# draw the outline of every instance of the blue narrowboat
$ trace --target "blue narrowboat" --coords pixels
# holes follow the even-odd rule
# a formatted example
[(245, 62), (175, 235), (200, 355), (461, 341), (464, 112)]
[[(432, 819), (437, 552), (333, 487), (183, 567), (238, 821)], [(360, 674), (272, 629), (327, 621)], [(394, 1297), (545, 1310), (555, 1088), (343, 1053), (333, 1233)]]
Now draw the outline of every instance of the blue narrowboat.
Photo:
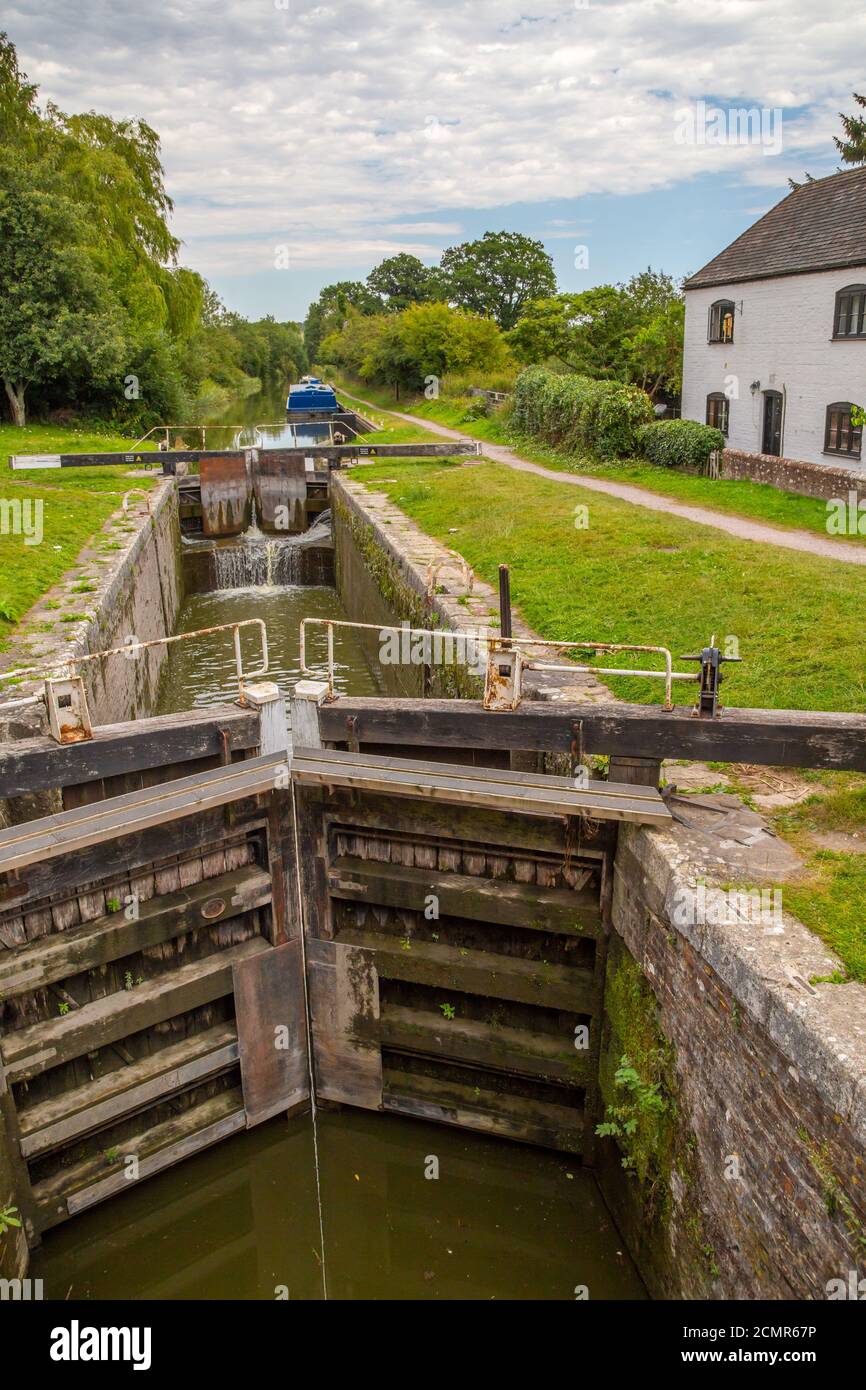
[(288, 413), (299, 412), (332, 412), (338, 410), (338, 403), (333, 387), (316, 378), (307, 376), (303, 378), (300, 383), (290, 386), (286, 407)]

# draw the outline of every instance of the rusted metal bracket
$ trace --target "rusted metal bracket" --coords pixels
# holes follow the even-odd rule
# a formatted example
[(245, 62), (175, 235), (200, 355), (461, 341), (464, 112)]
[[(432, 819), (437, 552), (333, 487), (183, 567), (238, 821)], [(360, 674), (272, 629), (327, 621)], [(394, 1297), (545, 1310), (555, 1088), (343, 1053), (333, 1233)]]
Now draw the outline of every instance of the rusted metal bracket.
[(519, 649), (513, 648), (509, 639), (496, 639), (489, 642), (483, 701), (484, 710), (513, 710), (519, 707), (522, 696), (522, 675), (525, 661)]
[(81, 742), (93, 738), (93, 730), (83, 681), (80, 676), (68, 675), (46, 679), (44, 685), (46, 706), (50, 732), (55, 741), (62, 744)]

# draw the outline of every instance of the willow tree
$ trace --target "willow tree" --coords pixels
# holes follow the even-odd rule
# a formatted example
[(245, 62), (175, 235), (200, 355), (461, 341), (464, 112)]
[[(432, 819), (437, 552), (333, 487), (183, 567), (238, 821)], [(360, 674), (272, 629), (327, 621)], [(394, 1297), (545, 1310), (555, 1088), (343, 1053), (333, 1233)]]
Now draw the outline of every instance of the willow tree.
[(123, 313), (106, 279), (98, 273), (90, 254), (87, 228), (76, 205), (62, 196), (50, 195), (32, 187), (14, 157), (4, 156), (0, 169), (0, 370), (14, 425), (25, 425), (27, 390), (62, 376), (101, 383), (122, 371), (126, 341)]
[(92, 112), (69, 116), (50, 103), (40, 108), (37, 89), (20, 69), (15, 49), (5, 34), (0, 34), (0, 374), (15, 424), (23, 424), (29, 387), (60, 382), (103, 387), (112, 364), (120, 384), (124, 362), (132, 359), (137, 341), (159, 331), (179, 338), (193, 331), (200, 318), (204, 286), (199, 276), (176, 267), (179, 244), (167, 226), (172, 204), (165, 188), (157, 133), (141, 120), (118, 120)]

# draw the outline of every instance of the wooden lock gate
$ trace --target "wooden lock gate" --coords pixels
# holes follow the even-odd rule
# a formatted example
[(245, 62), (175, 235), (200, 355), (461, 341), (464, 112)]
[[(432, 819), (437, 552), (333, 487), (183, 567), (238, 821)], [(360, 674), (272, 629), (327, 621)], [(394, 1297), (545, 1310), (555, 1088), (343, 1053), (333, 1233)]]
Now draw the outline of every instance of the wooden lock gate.
[[(591, 1161), (597, 1110), (596, 1081), (613, 852), (618, 821), (664, 826), (671, 816), (656, 787), (541, 774), (533, 752), (566, 754), (575, 711), (533, 707), (492, 715), (473, 702), (294, 701), (292, 721), (298, 743), (289, 760), (282, 701), (273, 686), (249, 687), (251, 707), (227, 706), (96, 730), (93, 739), (67, 746), (42, 737), (0, 749), (0, 793), (16, 822), (0, 833), (0, 1092), (7, 1162), (31, 1243), (47, 1228), (232, 1134), (310, 1104), (311, 1076), (319, 1100), (431, 1119), (558, 1149)], [(48, 790), (58, 809), (34, 816), (34, 801)], [(641, 775), (630, 751), (626, 775)]]

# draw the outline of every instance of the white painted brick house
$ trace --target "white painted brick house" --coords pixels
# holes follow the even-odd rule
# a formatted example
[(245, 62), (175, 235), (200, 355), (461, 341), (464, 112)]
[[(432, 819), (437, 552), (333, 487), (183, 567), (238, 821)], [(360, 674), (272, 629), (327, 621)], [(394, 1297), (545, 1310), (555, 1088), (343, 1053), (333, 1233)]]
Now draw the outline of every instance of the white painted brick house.
[(824, 464), (866, 465), (861, 432), (851, 421), (851, 404), (866, 405), (866, 168), (857, 168), (799, 186), (687, 282), (682, 417), (719, 425), (727, 435), (728, 448)]

